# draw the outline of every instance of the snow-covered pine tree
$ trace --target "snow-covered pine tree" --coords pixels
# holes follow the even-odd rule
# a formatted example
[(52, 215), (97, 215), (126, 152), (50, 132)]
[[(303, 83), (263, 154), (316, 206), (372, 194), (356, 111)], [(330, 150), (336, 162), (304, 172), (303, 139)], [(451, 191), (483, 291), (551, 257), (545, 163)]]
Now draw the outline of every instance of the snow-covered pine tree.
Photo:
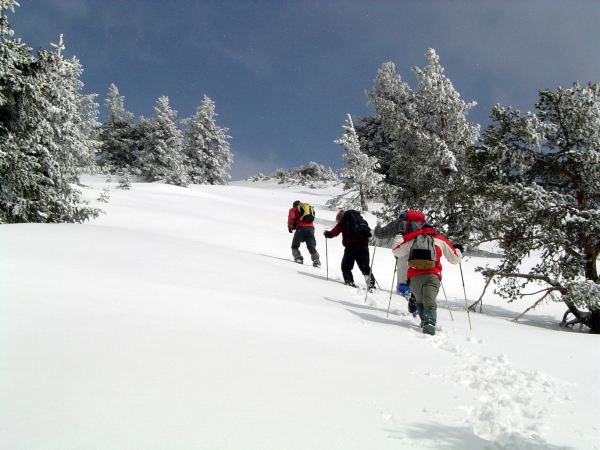
[(163, 96), (158, 99), (154, 115), (150, 120), (140, 116), (138, 127), (141, 148), (139, 152), (140, 170), (141, 175), (149, 182), (164, 180), (168, 183), (183, 186), (188, 185), (188, 178), (185, 173), (184, 160), (182, 151), (183, 141), (183, 132), (179, 129), (175, 120), (177, 112), (170, 108), (168, 97)]
[(344, 127), (346, 133), (334, 143), (344, 146), (344, 152), (343, 159), (345, 166), (339, 171), (344, 183), (344, 191), (349, 192), (351, 196), (345, 198), (345, 202), (344, 209), (357, 209), (361, 211), (368, 211), (368, 201), (373, 199), (378, 196), (384, 175), (374, 171), (380, 167), (376, 157), (367, 155), (361, 151), (358, 137), (356, 133), (352, 119), (350, 114)]
[(187, 176), (193, 184), (225, 184), (225, 180), (231, 178), (227, 171), (230, 167), (233, 160), (228, 140), (232, 137), (227, 134), (228, 129), (217, 126), (215, 122), (215, 103), (208, 97), (204, 95), (204, 100), (194, 116), (186, 121), (188, 126), (184, 131), (185, 142), (184, 147), (185, 160)]
[(473, 212), (465, 201), (471, 199), (463, 193), (468, 186), (463, 165), (465, 151), (476, 142), (480, 126), (467, 122), (466, 115), (475, 102), (466, 103), (460, 99), (450, 80), (444, 75), (438, 56), (432, 48), (426, 54), (430, 64), (423, 69), (412, 68), (420, 84), (413, 90), (396, 74), (393, 62), (385, 63), (379, 71), (372, 90), (367, 92), (368, 104), (376, 110), (376, 117), (359, 119), (357, 130), (362, 150), (378, 158), (381, 167), (379, 171), (385, 175), (385, 182), (393, 187), (385, 201), (388, 216), (395, 216), (399, 209), (414, 209), (426, 212), (429, 220), (453, 239), (467, 240), (472, 232), (468, 218)]
[(92, 101), (93, 96), (85, 96), (79, 93), (83, 85), (78, 78), (81, 73), (81, 67), (75, 58), (67, 62), (61, 54), (62, 40), (56, 45), (57, 53), (40, 50), (37, 57), (33, 56), (29, 47), (13, 39), (5, 11), (19, 4), (9, 0), (0, 0), (0, 29), (2, 36), (0, 43), (0, 137), (0, 222), (5, 223), (32, 222), (81, 222), (98, 215), (99, 209), (87, 207), (79, 192), (73, 186), (82, 167), (89, 163), (95, 149), (93, 136), (87, 133), (95, 127), (96, 106)]
[(139, 170), (138, 151), (138, 146), (136, 141), (139, 136), (133, 121), (133, 114), (125, 110), (124, 105), (124, 96), (119, 95), (119, 91), (115, 85), (111, 83), (105, 105), (109, 113), (102, 128), (100, 136), (101, 148), (100, 157), (98, 163), (106, 172), (113, 174), (135, 173)]
[[(600, 280), (598, 272), (598, 259), (600, 244), (600, 83), (583, 86), (575, 82), (572, 87), (541, 91), (536, 107), (539, 112), (522, 115), (519, 111), (495, 105), (492, 114), (493, 123), (482, 134), (483, 145), (469, 152), (469, 158), (480, 189), (497, 212), (476, 225), (491, 229), (507, 257), (496, 267), (481, 269), (487, 278), (498, 283), (497, 291), (511, 302), (526, 295), (526, 287), (532, 284), (541, 284), (540, 298), (535, 304), (550, 298), (566, 303), (568, 309), (562, 324), (568, 323), (567, 314), (574, 314), (576, 321), (588, 325), (592, 333), (600, 333)], [(530, 268), (524, 259), (533, 252), (538, 253), (542, 261)]]

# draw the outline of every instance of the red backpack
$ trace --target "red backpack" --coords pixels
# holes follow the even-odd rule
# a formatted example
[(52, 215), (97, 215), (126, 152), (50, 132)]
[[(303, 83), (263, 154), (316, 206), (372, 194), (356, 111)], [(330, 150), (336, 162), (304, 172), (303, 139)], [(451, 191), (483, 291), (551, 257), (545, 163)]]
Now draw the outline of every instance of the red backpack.
[(405, 210), (400, 212), (400, 222), (398, 227), (398, 231), (405, 235), (412, 232), (422, 228), (425, 222), (425, 217), (422, 212), (409, 210)]

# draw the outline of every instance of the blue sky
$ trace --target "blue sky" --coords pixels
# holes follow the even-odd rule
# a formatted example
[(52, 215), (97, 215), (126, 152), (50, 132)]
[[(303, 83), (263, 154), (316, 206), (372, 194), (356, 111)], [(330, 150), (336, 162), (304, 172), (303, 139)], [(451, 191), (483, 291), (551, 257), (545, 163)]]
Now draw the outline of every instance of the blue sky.
[[(343, 148), (333, 142), (342, 134), (346, 115), (370, 115), (374, 112), (366, 106), (365, 91), (371, 88), (378, 69), (386, 62), (393, 61), (401, 78), (414, 88), (417, 81), (410, 70), (412, 66), (425, 67), (427, 48), (435, 48), (446, 74), (464, 101), (477, 101), (467, 119), (486, 126), (491, 107), (497, 103), (524, 111), (533, 110), (538, 90), (579, 83), (600, 82), (600, 1), (508, 0), (437, 1), (433, 0), (382, 1), (372, 0), (291, 1), (283, 0), (247, 1), (107, 0), (18, 0), (21, 6), (8, 15), (16, 36), (32, 47), (50, 49), (63, 33), (67, 56), (77, 56), (84, 68), (85, 93), (98, 93), (98, 102), (103, 105), (110, 83), (114, 83), (125, 98), (125, 107), (137, 116), (151, 116), (158, 97), (166, 95), (180, 118), (192, 116), (206, 94), (216, 103), (217, 125), (229, 128), (234, 163), (230, 172), (235, 180), (260, 172), (269, 174), (279, 167), (291, 168), (314, 161), (337, 170), (342, 164)], [(106, 112), (102, 106), (100, 121)]]

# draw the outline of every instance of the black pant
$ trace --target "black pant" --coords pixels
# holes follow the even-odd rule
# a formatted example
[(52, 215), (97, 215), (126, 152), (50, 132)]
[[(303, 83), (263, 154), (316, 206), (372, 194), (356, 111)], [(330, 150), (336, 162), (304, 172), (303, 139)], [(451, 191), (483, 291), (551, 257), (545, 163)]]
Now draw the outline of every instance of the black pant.
[(291, 247), (293, 256), (299, 259), (303, 259), (299, 250), (299, 248), (302, 242), (305, 242), (309, 252), (311, 256), (312, 261), (319, 261), (319, 255), (316, 249), (315, 231), (314, 227), (305, 226), (301, 226), (296, 229), (294, 234)]
[[(345, 247), (344, 253), (341, 264), (341, 268), (345, 283), (346, 282), (354, 282), (352, 272), (355, 261), (363, 275), (367, 276), (371, 275), (371, 272), (369, 264), (369, 251), (367, 243), (358, 242), (347, 244)], [(372, 283), (374, 283), (374, 277), (372, 277)]]

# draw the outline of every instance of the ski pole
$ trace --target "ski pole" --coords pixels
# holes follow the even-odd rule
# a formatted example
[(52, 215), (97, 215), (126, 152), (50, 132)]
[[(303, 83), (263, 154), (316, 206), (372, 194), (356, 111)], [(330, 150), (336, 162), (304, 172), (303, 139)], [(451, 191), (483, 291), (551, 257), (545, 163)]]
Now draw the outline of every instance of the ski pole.
[(470, 314), (467, 301), (466, 289), (465, 286), (463, 273), (462, 268), (460, 261), (459, 264), (461, 276), (463, 287), (465, 299), (465, 303), (468, 317), (469, 322), (470, 330), (472, 330), (471, 322), (470, 318)]
[(444, 283), (441, 283), (442, 289), (443, 290), (447, 305), (452, 321), (453, 321), (453, 317), (450, 309), (447, 297), (443, 284)]
[(366, 288), (365, 301), (366, 304), (369, 290), (369, 286), (371, 283), (372, 275), (372, 269), (374, 261), (375, 255), (375, 253), (377, 246), (375, 246), (373, 252), (373, 254), (370, 267), (369, 282), (368, 280), (369, 285), (368, 284)]
[(328, 280), (328, 247), (327, 238), (325, 238), (326, 254), (326, 266), (327, 282)]
[(396, 277), (397, 265), (397, 256), (396, 259), (396, 263), (394, 266), (394, 271), (392, 279), (392, 286), (390, 290), (390, 295), (387, 313), (386, 317), (388, 317), (391, 304), (392, 295), (394, 287)]

